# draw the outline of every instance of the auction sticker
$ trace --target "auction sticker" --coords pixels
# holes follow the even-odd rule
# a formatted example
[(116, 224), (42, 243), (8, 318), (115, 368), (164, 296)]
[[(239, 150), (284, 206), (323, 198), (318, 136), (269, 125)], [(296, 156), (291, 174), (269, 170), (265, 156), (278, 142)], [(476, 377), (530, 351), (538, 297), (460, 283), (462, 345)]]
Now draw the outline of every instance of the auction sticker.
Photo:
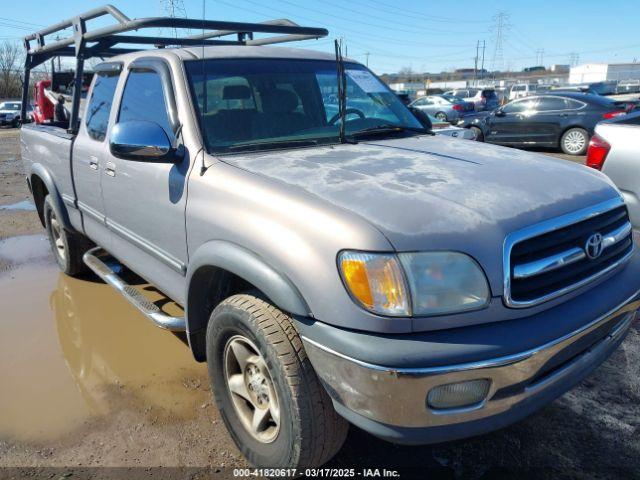
[(370, 72), (366, 70), (347, 69), (346, 73), (365, 93), (388, 92), (387, 88)]

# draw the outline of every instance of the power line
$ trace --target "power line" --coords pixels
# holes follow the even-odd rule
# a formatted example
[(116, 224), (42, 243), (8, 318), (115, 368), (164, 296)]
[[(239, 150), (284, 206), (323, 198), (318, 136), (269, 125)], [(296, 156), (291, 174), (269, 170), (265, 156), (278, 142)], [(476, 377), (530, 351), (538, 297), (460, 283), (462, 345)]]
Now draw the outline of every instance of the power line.
[[(187, 18), (187, 14), (184, 5), (183, 0), (160, 0), (160, 5), (163, 12), (168, 16), (172, 18)], [(177, 28), (172, 28), (174, 38), (178, 38)]]
[(493, 17), (494, 23), (492, 30), (495, 36), (494, 39), (494, 51), (491, 66), (492, 71), (496, 71), (496, 67), (501, 71), (504, 67), (504, 59), (503, 44), (506, 34), (506, 32), (509, 28), (509, 14), (505, 12), (500, 12)]

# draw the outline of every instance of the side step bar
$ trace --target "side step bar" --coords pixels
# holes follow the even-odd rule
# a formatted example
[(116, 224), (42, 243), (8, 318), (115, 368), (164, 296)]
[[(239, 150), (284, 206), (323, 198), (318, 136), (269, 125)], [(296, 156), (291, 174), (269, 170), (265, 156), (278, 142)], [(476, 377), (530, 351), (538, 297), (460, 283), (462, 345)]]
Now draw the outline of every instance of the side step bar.
[(96, 247), (86, 252), (83, 256), (84, 263), (97, 275), (105, 282), (111, 286), (155, 324), (161, 328), (176, 332), (184, 332), (186, 329), (185, 317), (175, 317), (164, 314), (159, 307), (147, 299), (139, 290), (123, 281), (110, 267), (99, 258), (99, 254), (105, 251), (100, 247)]

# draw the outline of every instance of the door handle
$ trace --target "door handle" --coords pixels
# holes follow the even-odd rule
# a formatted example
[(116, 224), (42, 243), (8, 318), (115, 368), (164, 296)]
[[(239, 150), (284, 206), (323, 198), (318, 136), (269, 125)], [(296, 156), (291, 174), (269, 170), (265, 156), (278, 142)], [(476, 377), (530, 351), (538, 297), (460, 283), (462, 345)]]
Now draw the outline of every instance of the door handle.
[(98, 170), (99, 166), (97, 157), (93, 156), (90, 156), (89, 159), (89, 167), (94, 170)]
[(107, 162), (105, 166), (105, 173), (110, 176), (113, 177), (115, 177), (115, 164), (112, 162)]

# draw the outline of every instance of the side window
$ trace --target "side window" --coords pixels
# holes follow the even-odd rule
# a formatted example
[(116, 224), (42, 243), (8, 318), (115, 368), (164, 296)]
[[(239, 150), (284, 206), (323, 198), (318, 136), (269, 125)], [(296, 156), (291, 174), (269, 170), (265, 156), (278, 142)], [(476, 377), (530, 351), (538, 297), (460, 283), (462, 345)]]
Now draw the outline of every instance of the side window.
[(172, 129), (168, 114), (164, 96), (161, 78), (156, 72), (148, 70), (134, 70), (129, 73), (122, 97), (119, 114), (118, 122), (137, 120), (150, 121), (159, 124), (171, 139), (173, 136)]
[(427, 104), (427, 102), (426, 98), (423, 97), (415, 101), (414, 104), (416, 106), (423, 106)]
[(537, 111), (556, 111), (563, 110), (567, 109), (565, 99), (560, 97), (544, 97), (539, 100)]
[(523, 112), (529, 110), (535, 110), (537, 101), (528, 99), (526, 100), (521, 100), (509, 103), (502, 108), (505, 113), (518, 113)]
[(585, 105), (583, 103), (572, 99), (571, 99), (566, 98), (565, 101), (567, 106), (566, 108), (570, 110), (576, 110), (581, 108)]
[(86, 112), (86, 125), (88, 134), (93, 140), (102, 141), (105, 139), (112, 105), (115, 91), (119, 79), (120, 71), (97, 72), (96, 77), (90, 100)]

